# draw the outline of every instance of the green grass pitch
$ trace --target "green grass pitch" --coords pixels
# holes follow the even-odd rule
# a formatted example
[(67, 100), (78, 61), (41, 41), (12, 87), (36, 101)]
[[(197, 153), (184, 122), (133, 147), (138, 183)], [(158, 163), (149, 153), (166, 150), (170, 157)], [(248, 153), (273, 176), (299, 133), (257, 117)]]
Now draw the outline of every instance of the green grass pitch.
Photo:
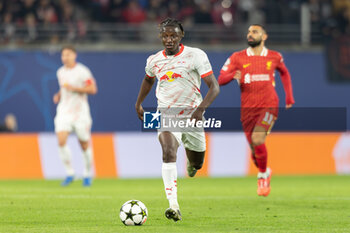
[[(257, 197), (256, 192), (256, 177), (232, 178), (194, 178), (178, 179), (178, 194), (183, 220), (179, 222), (170, 221), (164, 217), (164, 211), (168, 206), (161, 179), (127, 179), (95, 180), (91, 188), (83, 188), (80, 180), (75, 181), (70, 187), (60, 187), (60, 181), (29, 180), (13, 181), (0, 181), (0, 233), (23, 232), (31, 232), (35, 233), (46, 232), (65, 232), (69, 233), (90, 232), (148, 232), (152, 233), (163, 232), (226, 232), (286, 232), (325, 233), (350, 232), (350, 176), (273, 176), (272, 181), (272, 190), (269, 197)], [(143, 226), (124, 226), (119, 219), (119, 209), (123, 203), (130, 199), (138, 199), (145, 203), (148, 208), (149, 214), (148, 219)]]

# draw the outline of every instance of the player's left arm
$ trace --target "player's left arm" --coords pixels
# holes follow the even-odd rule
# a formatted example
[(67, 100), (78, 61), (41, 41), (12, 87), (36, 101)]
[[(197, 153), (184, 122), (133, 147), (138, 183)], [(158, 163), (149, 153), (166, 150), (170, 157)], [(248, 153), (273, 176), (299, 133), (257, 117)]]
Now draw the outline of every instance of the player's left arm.
[(285, 64), (281, 55), (280, 56), (280, 61), (277, 67), (275, 68), (279, 71), (282, 82), (284, 89), (286, 97), (286, 108), (288, 109), (292, 107), (295, 102), (294, 98), (293, 93), (291, 78), (290, 74)]
[(191, 119), (202, 120), (205, 109), (208, 108), (220, 92), (219, 84), (218, 83), (213, 73), (211, 74), (202, 78), (209, 88), (209, 89), (206, 95), (201, 103), (192, 115)]
[(191, 117), (191, 119), (202, 120), (205, 109), (209, 107), (216, 97), (219, 94), (220, 90), (218, 82), (215, 77), (209, 60), (206, 53), (205, 52), (201, 50), (197, 50), (196, 56), (194, 60), (195, 69), (196, 69), (202, 80), (206, 83), (209, 88), (209, 89), (206, 95), (200, 104), (194, 112)]
[(97, 93), (98, 89), (97, 90), (97, 85), (94, 79), (91, 77), (85, 81), (85, 83), (84, 87), (75, 87), (67, 84), (63, 87), (70, 91), (79, 93), (84, 94), (95, 95)]

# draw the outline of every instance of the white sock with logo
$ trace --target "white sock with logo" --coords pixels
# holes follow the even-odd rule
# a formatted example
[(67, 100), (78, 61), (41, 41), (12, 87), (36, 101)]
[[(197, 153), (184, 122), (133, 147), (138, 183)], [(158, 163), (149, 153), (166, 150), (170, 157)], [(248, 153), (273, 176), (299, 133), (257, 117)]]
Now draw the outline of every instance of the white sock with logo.
[(84, 151), (83, 152), (83, 158), (84, 164), (83, 177), (91, 177), (92, 175), (92, 168), (93, 156), (91, 146), (90, 146)]
[(175, 209), (179, 209), (179, 205), (177, 201), (177, 171), (176, 162), (173, 162), (169, 163), (163, 163), (162, 166), (162, 176), (165, 189), (166, 196), (169, 201), (169, 207)]
[(267, 179), (269, 177), (270, 173), (270, 168), (267, 168), (265, 172), (263, 174), (262, 172), (258, 172), (258, 176), (257, 174), (258, 179), (263, 178), (263, 179)]
[(63, 165), (65, 169), (68, 176), (73, 176), (74, 174), (74, 170), (72, 166), (71, 152), (70, 151), (69, 147), (66, 145), (59, 147), (59, 155), (63, 163)]

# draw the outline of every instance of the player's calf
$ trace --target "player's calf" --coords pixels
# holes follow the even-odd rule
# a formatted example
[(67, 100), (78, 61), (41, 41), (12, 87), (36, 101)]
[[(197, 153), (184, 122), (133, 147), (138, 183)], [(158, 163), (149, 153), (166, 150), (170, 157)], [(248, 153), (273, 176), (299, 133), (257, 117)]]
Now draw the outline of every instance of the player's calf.
[(197, 172), (197, 169), (192, 166), (191, 165), (189, 160), (187, 160), (187, 173), (189, 177), (194, 177)]
[(194, 177), (198, 170), (199, 170), (202, 168), (204, 161), (205, 151), (199, 152), (187, 149), (186, 148), (187, 162), (187, 172), (189, 177)]
[(191, 163), (187, 158), (187, 172), (189, 177), (194, 177), (196, 175), (197, 171), (201, 169), (203, 165), (203, 163), (195, 164), (191, 164)]

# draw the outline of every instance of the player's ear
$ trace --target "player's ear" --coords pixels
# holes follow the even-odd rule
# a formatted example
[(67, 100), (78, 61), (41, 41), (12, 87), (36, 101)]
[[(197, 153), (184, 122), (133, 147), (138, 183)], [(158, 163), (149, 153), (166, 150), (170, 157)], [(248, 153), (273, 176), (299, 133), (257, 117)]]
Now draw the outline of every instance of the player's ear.
[(163, 29), (160, 30), (158, 34), (159, 38), (162, 38), (163, 34), (165, 31), (164, 27)]
[(158, 38), (161, 39), (162, 34), (164, 30), (164, 29), (165, 28), (161, 27), (160, 26), (158, 34)]
[(268, 39), (268, 36), (265, 32), (263, 35), (263, 39), (264, 41)]
[(78, 56), (77, 53), (73, 53), (73, 59), (76, 60)]

